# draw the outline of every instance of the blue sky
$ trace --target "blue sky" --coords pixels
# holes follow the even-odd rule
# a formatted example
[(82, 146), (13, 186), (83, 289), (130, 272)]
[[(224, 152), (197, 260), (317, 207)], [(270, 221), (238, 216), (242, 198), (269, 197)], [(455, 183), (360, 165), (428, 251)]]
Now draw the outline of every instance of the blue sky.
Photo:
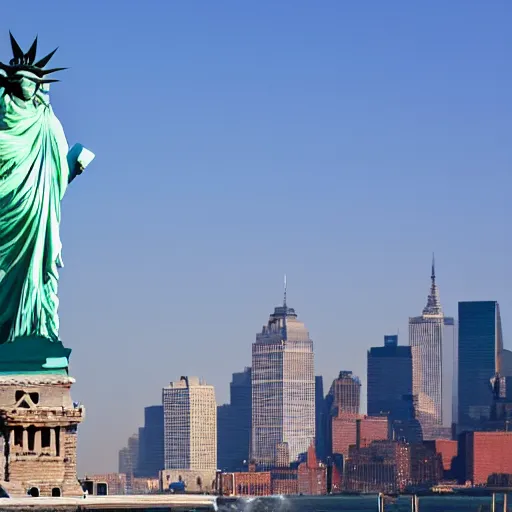
[(316, 372), (329, 381), (342, 369), (352, 370), (365, 381), (366, 350), (400, 328), (401, 343), (407, 343), (407, 318), (420, 313), (428, 294), (431, 252), (436, 251), (441, 299), (447, 314), (457, 315), (457, 300), (500, 300), (506, 346), (512, 349), (512, 298), (510, 293), (512, 125), (511, 2), (459, 0), (423, 2), (339, 1), (147, 1), (95, 0), (67, 2), (33, 0), (3, 5), (1, 60), (10, 59), (9, 28), (25, 48), (39, 34), (40, 54), (61, 46), (51, 63), (71, 67), (52, 88), (52, 103), (71, 144), (78, 140), (97, 154), (96, 160), (69, 189), (63, 205), (62, 233), (65, 265), (60, 282), (62, 340), (73, 349), (74, 398), (87, 405), (87, 419), (80, 429), (79, 472), (116, 471), (118, 450), (141, 423), (144, 406), (160, 402), (161, 387), (181, 375), (199, 375), (216, 386), (218, 403), (227, 401), (230, 374), (250, 365), (251, 343), (275, 305), (281, 301), (283, 273), (288, 273), (289, 301), (308, 326), (316, 348)]

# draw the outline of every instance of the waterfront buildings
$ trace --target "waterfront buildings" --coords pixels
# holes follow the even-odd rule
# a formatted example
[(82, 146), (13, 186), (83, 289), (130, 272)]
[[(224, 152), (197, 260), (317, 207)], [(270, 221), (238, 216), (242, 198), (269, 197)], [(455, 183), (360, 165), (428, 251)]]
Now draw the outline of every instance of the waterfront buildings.
[(207, 384), (194, 377), (184, 377), (162, 389), (162, 397), (164, 416), (164, 469), (217, 470), (217, 427), (215, 394), (213, 386)]
[(391, 421), (406, 421), (411, 419), (411, 408), (408, 399), (412, 394), (412, 352), (410, 346), (398, 346), (398, 335), (389, 335), (384, 337), (384, 347), (372, 347), (367, 354), (367, 411), (369, 416), (376, 416), (382, 414), (388, 414)]
[(217, 415), (218, 459), (218, 466), (224, 471), (241, 471), (245, 461), (249, 459), (250, 448), (252, 412), (251, 370), (249, 366), (243, 372), (233, 373), (230, 388), (230, 403), (218, 407)]
[(144, 427), (139, 430), (139, 450), (138, 465), (135, 472), (137, 477), (146, 477), (157, 478), (160, 471), (164, 469), (164, 415), (163, 406), (159, 405), (145, 407), (144, 412)]
[(272, 494), (277, 495), (293, 495), (299, 493), (298, 486), (298, 470), (289, 468), (275, 468), (270, 471), (271, 477)]
[(252, 458), (262, 466), (271, 466), (275, 463), (277, 446), (284, 442), (288, 444), (290, 462), (296, 460), (299, 454), (306, 452), (315, 436), (315, 385), (313, 344), (305, 325), (299, 321), (294, 310), (286, 305), (286, 292), (283, 306), (276, 307), (267, 324), (257, 336), (252, 348)]
[(345, 466), (344, 483), (345, 490), (361, 492), (402, 492), (410, 485), (432, 485), (438, 483), (442, 476), (442, 470), (441, 457), (427, 447), (421, 444), (410, 445), (406, 443), (391, 441), (375, 441), (368, 446), (357, 449), (351, 446), (349, 457)]
[(497, 373), (501, 373), (501, 367), (503, 344), (501, 321), (499, 305), (496, 301), (481, 301), (477, 302), (459, 302), (458, 312), (459, 316), (458, 351), (458, 428), (460, 432), (480, 429), (484, 423), (490, 419), (493, 403), (493, 394), (490, 382)]
[(314, 444), (312, 443), (308, 450), (306, 461), (301, 463), (298, 468), (298, 490), (299, 494), (308, 495), (323, 495), (327, 494), (327, 467), (317, 461)]
[(479, 485), (486, 484), (492, 475), (512, 475), (512, 432), (465, 432), (459, 438), (459, 453), (464, 466), (465, 474), (465, 480), (469, 480), (475, 485)]
[[(438, 437), (443, 430), (443, 342), (453, 343), (454, 335), (454, 320), (450, 317), (445, 317), (440, 302), (438, 288), (436, 284), (435, 265), (432, 261), (431, 286), (426, 305), (421, 316), (409, 318), (409, 343), (412, 352), (413, 372), (413, 393), (417, 398), (417, 404), (416, 417), (421, 425), (424, 439), (432, 439)], [(448, 389), (448, 399), (451, 399), (452, 392)], [(445, 368), (444, 372), (452, 370)]]
[(89, 475), (79, 483), (87, 490), (89, 495), (124, 495), (129, 494), (129, 491), (127, 483), (127, 475), (124, 473), (107, 473), (103, 474), (95, 474)]
[(187, 493), (211, 493), (215, 491), (216, 471), (215, 469), (166, 469), (160, 472), (159, 479), (160, 488), (165, 491), (172, 489), (176, 484), (183, 485)]
[(444, 479), (451, 480), (455, 479), (455, 462), (458, 452), (458, 444), (456, 440), (440, 439), (435, 440), (425, 441), (424, 444), (429, 450), (440, 455), (443, 469)]
[(339, 413), (337, 417), (332, 417), (332, 453), (342, 455), (347, 458), (350, 446), (365, 447), (369, 445), (372, 441), (381, 440), (387, 440), (389, 436), (388, 418), (386, 416), (380, 417), (373, 417), (359, 414), (345, 413)]

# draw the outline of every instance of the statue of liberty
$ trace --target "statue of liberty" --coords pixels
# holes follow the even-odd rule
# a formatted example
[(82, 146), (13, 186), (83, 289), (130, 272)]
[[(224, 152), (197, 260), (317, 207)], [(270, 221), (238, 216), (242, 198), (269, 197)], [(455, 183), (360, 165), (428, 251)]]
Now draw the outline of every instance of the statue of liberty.
[(36, 62), (37, 37), (26, 54), (10, 34), (13, 57), (8, 65), (0, 63), (0, 372), (13, 371), (45, 371), (66, 368), (70, 350), (63, 347), (59, 339), (58, 296), (58, 268), (62, 266), (60, 230), (61, 202), (68, 185), (90, 162), (94, 155), (79, 144), (69, 150), (62, 126), (52, 110), (49, 99), (49, 85), (56, 80), (46, 78), (49, 74), (66, 68), (45, 69), (56, 50)]

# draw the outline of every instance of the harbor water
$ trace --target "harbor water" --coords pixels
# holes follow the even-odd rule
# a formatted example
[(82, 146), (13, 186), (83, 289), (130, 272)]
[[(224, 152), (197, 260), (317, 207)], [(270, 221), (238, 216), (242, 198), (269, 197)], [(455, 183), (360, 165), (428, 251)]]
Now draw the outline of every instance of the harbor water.
[[(218, 512), (367, 512), (379, 512), (378, 499), (376, 495), (370, 496), (321, 496), (317, 497), (301, 496), (286, 497), (282, 496), (263, 498), (238, 499), (232, 502), (219, 500)], [(418, 512), (492, 512), (492, 497), (426, 496), (419, 498)], [(387, 499), (384, 508), (384, 512), (412, 512), (412, 496), (402, 496), (395, 499)], [(502, 499), (497, 499), (495, 512), (503, 512), (503, 506)]]

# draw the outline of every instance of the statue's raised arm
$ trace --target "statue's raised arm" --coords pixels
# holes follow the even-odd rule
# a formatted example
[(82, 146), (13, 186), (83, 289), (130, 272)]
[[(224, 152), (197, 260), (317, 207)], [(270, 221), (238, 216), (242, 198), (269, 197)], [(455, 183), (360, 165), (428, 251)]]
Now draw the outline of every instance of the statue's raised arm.
[(6, 360), (31, 360), (28, 366), (41, 363), (42, 372), (51, 368), (66, 370), (69, 350), (63, 348), (59, 340), (58, 299), (57, 294), (58, 268), (62, 266), (60, 232), (61, 202), (69, 182), (84, 170), (94, 155), (80, 145), (75, 145), (70, 152), (63, 129), (49, 102), (49, 83), (58, 81), (46, 77), (65, 68), (44, 69), (56, 51), (36, 61), (37, 38), (25, 54), (11, 34), (13, 56), (8, 65), (0, 63), (0, 322), (0, 372)]

